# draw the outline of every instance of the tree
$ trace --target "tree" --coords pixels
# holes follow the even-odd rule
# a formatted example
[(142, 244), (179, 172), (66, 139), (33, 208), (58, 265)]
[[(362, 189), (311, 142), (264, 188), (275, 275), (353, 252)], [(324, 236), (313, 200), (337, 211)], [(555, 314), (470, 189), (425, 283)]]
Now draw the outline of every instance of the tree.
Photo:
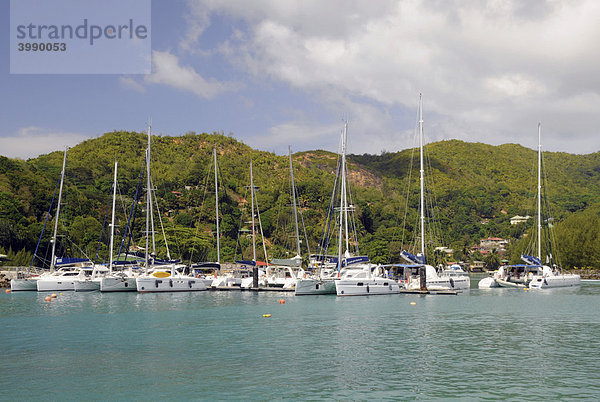
[(500, 259), (496, 249), (494, 248), (484, 259), (485, 266), (487, 270), (493, 270), (497, 269), (500, 265)]

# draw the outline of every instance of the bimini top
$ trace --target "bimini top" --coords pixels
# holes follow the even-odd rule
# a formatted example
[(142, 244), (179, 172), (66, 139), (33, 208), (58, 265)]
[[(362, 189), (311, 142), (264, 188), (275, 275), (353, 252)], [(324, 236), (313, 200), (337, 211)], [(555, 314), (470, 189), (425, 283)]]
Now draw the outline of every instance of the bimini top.
[(90, 262), (91, 261), (87, 258), (80, 258), (65, 257), (61, 258), (57, 258), (55, 261), (55, 265), (56, 267), (61, 266), (73, 265), (86, 262)]
[(521, 259), (529, 265), (537, 265), (541, 266), (542, 265), (542, 261), (539, 258), (531, 256), (525, 254), (521, 254)]
[(414, 255), (408, 252), (403, 250), (401, 253), (401, 257), (402, 257), (410, 263), (422, 265), (425, 264), (425, 257), (422, 255)]
[(191, 265), (191, 268), (196, 269), (220, 269), (220, 263), (214, 262), (198, 262), (200, 263), (195, 263)]

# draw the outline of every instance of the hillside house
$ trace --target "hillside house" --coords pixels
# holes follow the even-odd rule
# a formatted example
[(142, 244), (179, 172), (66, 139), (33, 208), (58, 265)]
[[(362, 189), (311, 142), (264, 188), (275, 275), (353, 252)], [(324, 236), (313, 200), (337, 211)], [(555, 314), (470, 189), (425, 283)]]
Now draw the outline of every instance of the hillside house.
[(510, 219), (510, 223), (511, 225), (515, 225), (520, 223), (524, 223), (528, 221), (531, 217), (529, 216), (520, 216), (518, 215), (511, 218)]

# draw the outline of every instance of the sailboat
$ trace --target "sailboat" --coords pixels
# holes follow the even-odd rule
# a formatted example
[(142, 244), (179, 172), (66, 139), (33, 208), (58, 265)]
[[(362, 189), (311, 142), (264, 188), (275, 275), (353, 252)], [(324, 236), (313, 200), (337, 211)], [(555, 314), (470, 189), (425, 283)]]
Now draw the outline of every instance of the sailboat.
[[(154, 228), (153, 213), (153, 200), (152, 193), (153, 189), (150, 172), (151, 138), (151, 127), (149, 124), (148, 131), (148, 143), (146, 151), (146, 174), (147, 178), (146, 215), (146, 238), (144, 274), (136, 277), (136, 288), (139, 293), (160, 292), (174, 292), (205, 291), (207, 288), (203, 281), (198, 278), (182, 274), (180, 271), (184, 266), (178, 264), (178, 261), (171, 261), (167, 245), (167, 256), (168, 260), (164, 261), (156, 259), (155, 252)], [(152, 241), (153, 251), (151, 255), (149, 253), (149, 247), (150, 235), (152, 235)]]
[[(425, 213), (424, 190), (424, 179), (423, 126), (422, 96), (420, 94), (419, 101), (419, 125), (420, 159), (420, 238), (421, 242), (420, 247), (420, 254), (414, 255), (403, 250), (401, 256), (410, 263), (419, 267), (419, 274), (410, 278), (405, 286), (409, 290), (445, 290), (454, 289), (458, 290), (470, 288), (470, 279), (468, 275), (452, 276), (440, 276), (434, 267), (426, 263), (425, 252)], [(422, 281), (422, 275), (425, 275), (425, 281)]]
[(113, 189), (112, 200), (112, 208), (109, 252), (109, 264), (108, 268), (99, 264), (94, 264), (94, 270), (91, 277), (75, 281), (75, 291), (88, 291), (101, 290), (102, 280), (106, 278), (107, 274), (110, 278), (113, 274), (113, 244), (115, 221), (116, 192), (117, 184), (117, 178), (118, 162), (115, 160), (114, 171)]
[[(541, 174), (542, 157), (541, 144), (541, 123), (538, 123), (538, 161), (537, 206), (537, 256), (531, 256), (524, 253), (520, 258), (527, 264), (523, 264), (501, 267), (495, 274), (493, 278), (496, 285), (503, 287), (515, 287), (539, 289), (578, 286), (581, 281), (580, 275), (576, 274), (564, 273), (555, 265), (552, 263), (553, 259), (550, 252), (548, 258), (552, 267), (542, 263), (542, 237), (541, 194), (542, 183)], [(479, 287), (495, 287), (487, 277), (483, 280), (488, 279), (483, 284), (481, 281)]]
[[(348, 122), (346, 120), (342, 134), (342, 138), (340, 176), (340, 205), (339, 226), (337, 272), (337, 278), (333, 281), (336, 288), (336, 294), (339, 296), (352, 296), (369, 295), (392, 294), (400, 292), (399, 284), (395, 280), (381, 276), (380, 267), (373, 265), (366, 256), (351, 256), (349, 249), (349, 227), (348, 212), (352, 212), (353, 206), (348, 205), (347, 189), (346, 154), (346, 146)], [(345, 252), (342, 251), (345, 244)]]
[(244, 265), (250, 265), (252, 274), (250, 276), (246, 270), (240, 270), (237, 272), (235, 280), (239, 280), (240, 286), (243, 288), (256, 288), (265, 286), (265, 269), (259, 268), (259, 264), (256, 257), (256, 235), (255, 214), (254, 209), (256, 204), (257, 215), (262, 238), (263, 250), (265, 261), (268, 261), (268, 259), (264, 237), (262, 234), (262, 224), (260, 218), (260, 212), (258, 208), (258, 204), (255, 199), (255, 191), (259, 188), (254, 185), (253, 176), (253, 164), (250, 160), (250, 180), (251, 208), (251, 225), (253, 257), (251, 261), (235, 261)]
[(340, 152), (336, 179), (332, 191), (330, 206), (328, 210), (324, 225), (323, 234), (319, 244), (319, 247), (322, 253), (317, 252), (316, 254), (309, 255), (309, 266), (314, 269), (314, 273), (306, 278), (299, 279), (296, 284), (295, 291), (295, 295), (299, 296), (306, 295), (316, 295), (337, 294), (335, 281), (339, 279), (337, 269), (338, 257), (333, 255), (326, 255), (329, 242), (329, 234), (330, 224), (333, 219), (333, 207), (338, 189), (338, 183), (341, 179), (341, 164), (342, 152)]
[(224, 276), (219, 275), (221, 270), (220, 259), (220, 241), (219, 218), (219, 203), (218, 180), (218, 174), (217, 155), (216, 148), (213, 148), (214, 170), (215, 200), (216, 244), (217, 258), (217, 262), (204, 262), (192, 264), (190, 267), (193, 274), (202, 281), (203, 281), (206, 287), (217, 286), (231, 286), (228, 281), (229, 277), (228, 275)]
[[(60, 178), (58, 180), (52, 200), (44, 221), (43, 227), (38, 240), (35, 251), (28, 269), (26, 273), (18, 272), (17, 274), (17, 278), (11, 280), (11, 291), (37, 291), (37, 282), (40, 276), (31, 274), (32, 269), (47, 223), (50, 216), (62, 177), (62, 173)], [(66, 149), (63, 163), (63, 165), (66, 161)], [(41, 274), (46, 276), (47, 274)]]
[(38, 292), (49, 291), (70, 291), (74, 290), (75, 282), (76, 279), (84, 279), (92, 275), (93, 268), (89, 259), (85, 258), (56, 258), (56, 251), (58, 224), (60, 214), (62, 195), (66, 164), (67, 149), (65, 149), (62, 168), (58, 199), (52, 243), (52, 247), (50, 267), (50, 272), (46, 274), (41, 275), (36, 282), (36, 287)]
[(294, 175), (292, 159), (291, 147), (288, 148), (289, 158), (291, 183), (292, 207), (295, 226), (296, 255), (291, 258), (281, 259), (272, 258), (271, 265), (267, 265), (265, 269), (265, 285), (268, 287), (280, 287), (284, 289), (296, 289), (297, 281), (305, 276), (305, 272), (302, 266), (301, 245), (300, 240), (298, 220), (298, 213), (296, 199), (296, 190), (294, 180)]

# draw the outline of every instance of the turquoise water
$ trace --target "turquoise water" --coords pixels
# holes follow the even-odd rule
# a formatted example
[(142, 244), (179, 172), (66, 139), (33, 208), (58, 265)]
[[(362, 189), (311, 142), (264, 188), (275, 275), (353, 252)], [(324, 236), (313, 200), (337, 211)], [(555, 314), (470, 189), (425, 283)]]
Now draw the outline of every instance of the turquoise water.
[[(206, 292), (183, 294), (136, 294), (64, 293), (50, 303), (43, 301), (46, 294), (28, 293), (0, 294), (0, 331), (4, 355), (0, 371), (1, 400), (116, 399), (184, 400), (191, 399), (490, 399), (505, 398), (525, 400), (571, 398), (600, 399), (600, 285), (585, 284), (576, 289), (529, 291), (508, 289), (474, 290), (459, 296), (430, 296), (400, 295), (341, 298), (330, 296), (295, 297), (284, 293)], [(285, 297), (285, 305), (277, 302)]]

